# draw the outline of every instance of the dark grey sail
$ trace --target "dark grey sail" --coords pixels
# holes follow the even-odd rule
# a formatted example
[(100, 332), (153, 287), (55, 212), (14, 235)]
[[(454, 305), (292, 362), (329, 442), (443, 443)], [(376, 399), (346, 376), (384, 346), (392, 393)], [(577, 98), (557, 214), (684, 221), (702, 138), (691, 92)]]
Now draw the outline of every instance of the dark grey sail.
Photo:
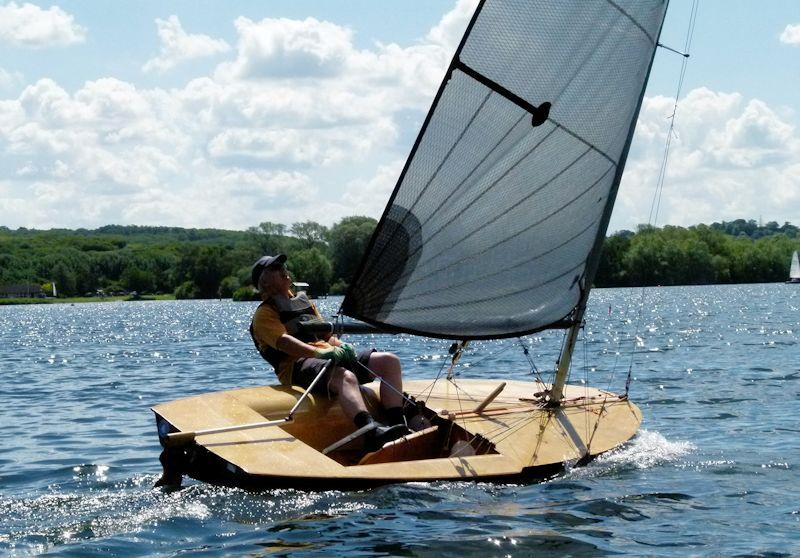
[(508, 337), (569, 324), (593, 277), (667, 7), (668, 0), (484, 0), (477, 9), (432, 106), (342, 306), (342, 313), (388, 330), (459, 339)]

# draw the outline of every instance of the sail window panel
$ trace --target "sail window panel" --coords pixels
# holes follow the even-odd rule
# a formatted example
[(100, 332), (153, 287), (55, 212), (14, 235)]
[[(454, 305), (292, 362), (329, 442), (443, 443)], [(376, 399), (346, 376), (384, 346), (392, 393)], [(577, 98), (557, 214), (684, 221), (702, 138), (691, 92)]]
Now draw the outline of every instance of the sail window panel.
[[(535, 106), (545, 102), (552, 103), (550, 117), (614, 160), (620, 156), (647, 72), (651, 53), (666, 6), (666, 2), (626, 2), (567, 0), (556, 2), (518, 0), (502, 2), (486, 2), (460, 55), (462, 62)], [(559, 36), (557, 43), (552, 41), (553, 36)]]

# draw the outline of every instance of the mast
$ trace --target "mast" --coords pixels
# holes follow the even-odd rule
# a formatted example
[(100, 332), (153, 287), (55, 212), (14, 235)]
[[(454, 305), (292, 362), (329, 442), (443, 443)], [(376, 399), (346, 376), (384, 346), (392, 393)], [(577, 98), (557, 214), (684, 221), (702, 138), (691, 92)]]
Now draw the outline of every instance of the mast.
[(558, 406), (563, 398), (564, 388), (569, 370), (575, 345), (577, 340), (578, 333), (583, 324), (583, 318), (589, 289), (585, 289), (586, 296), (582, 296), (576, 311), (576, 320), (567, 332), (567, 338), (558, 361), (555, 379), (550, 391), (550, 399), (549, 404), (553, 406)]

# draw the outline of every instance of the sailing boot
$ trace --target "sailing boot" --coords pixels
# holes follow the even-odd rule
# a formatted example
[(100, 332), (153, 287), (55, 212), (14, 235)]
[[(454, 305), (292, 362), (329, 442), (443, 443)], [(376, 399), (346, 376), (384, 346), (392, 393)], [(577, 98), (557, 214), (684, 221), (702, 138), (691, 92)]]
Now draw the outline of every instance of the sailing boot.
[(410, 433), (410, 431), (404, 424), (392, 425), (384, 425), (378, 422), (376, 428), (372, 430), (365, 435), (365, 449), (369, 452), (377, 451), (387, 443), (398, 439)]
[(409, 429), (405, 425), (405, 423), (392, 425), (385, 425), (374, 420), (369, 413), (362, 411), (357, 414), (353, 420), (357, 428), (361, 428), (370, 423), (374, 423), (376, 427), (364, 434), (364, 447), (367, 452), (377, 451), (386, 443), (393, 441), (410, 433)]
[(432, 426), (431, 421), (427, 418), (421, 410), (423, 406), (422, 404), (407, 405), (404, 411), (407, 426), (414, 432), (424, 430)]
[(406, 425), (406, 422), (403, 409), (400, 405), (396, 407), (388, 408), (385, 413), (386, 419), (389, 425)]

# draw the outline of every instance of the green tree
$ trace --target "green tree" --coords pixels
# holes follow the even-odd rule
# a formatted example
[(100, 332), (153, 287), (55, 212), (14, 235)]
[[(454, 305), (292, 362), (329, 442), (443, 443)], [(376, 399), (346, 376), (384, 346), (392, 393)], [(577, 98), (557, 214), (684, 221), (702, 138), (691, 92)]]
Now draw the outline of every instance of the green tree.
[(285, 225), (271, 222), (263, 222), (256, 227), (249, 227), (248, 232), (251, 236), (260, 255), (266, 254), (273, 255), (285, 252), (287, 231)]
[(140, 293), (149, 293), (155, 291), (155, 277), (151, 270), (142, 268), (134, 265), (129, 265), (123, 273), (120, 280), (124, 288), (130, 291), (136, 291)]
[(219, 298), (231, 298), (234, 292), (241, 287), (239, 280), (234, 276), (228, 276), (223, 279), (220, 284), (218, 290), (218, 294)]
[(226, 254), (225, 250), (219, 246), (191, 246), (182, 248), (176, 267), (175, 276), (182, 288), (187, 281), (193, 283), (196, 288), (196, 298), (217, 298), (219, 286), (223, 278), (229, 275), (232, 271), (233, 267)]
[(376, 220), (369, 217), (358, 216), (344, 218), (332, 227), (328, 235), (333, 262), (333, 272), (334, 278), (348, 284), (352, 281), (360, 263), (368, 243), (377, 224)]
[(627, 285), (627, 274), (624, 263), (624, 257), (631, 244), (631, 239), (634, 234), (632, 231), (621, 231), (605, 239), (601, 253), (596, 276), (594, 282), (596, 286), (603, 287), (615, 287)]
[(195, 284), (191, 281), (186, 281), (180, 285), (175, 289), (174, 294), (175, 298), (179, 300), (186, 299), (192, 299), (201, 298), (199, 295), (199, 290)]
[(50, 269), (49, 277), (52, 283), (56, 285), (56, 290), (59, 296), (73, 296), (77, 294), (77, 284), (76, 275), (72, 269), (63, 261), (59, 261), (53, 265)]
[(309, 283), (312, 297), (327, 294), (329, 290), (332, 273), (332, 266), (330, 260), (317, 248), (315, 247), (294, 253), (287, 263), (287, 265), (295, 280)]
[(293, 223), (291, 227), (291, 234), (299, 240), (303, 249), (307, 249), (324, 245), (327, 239), (328, 229), (324, 226), (318, 223), (311, 221)]

